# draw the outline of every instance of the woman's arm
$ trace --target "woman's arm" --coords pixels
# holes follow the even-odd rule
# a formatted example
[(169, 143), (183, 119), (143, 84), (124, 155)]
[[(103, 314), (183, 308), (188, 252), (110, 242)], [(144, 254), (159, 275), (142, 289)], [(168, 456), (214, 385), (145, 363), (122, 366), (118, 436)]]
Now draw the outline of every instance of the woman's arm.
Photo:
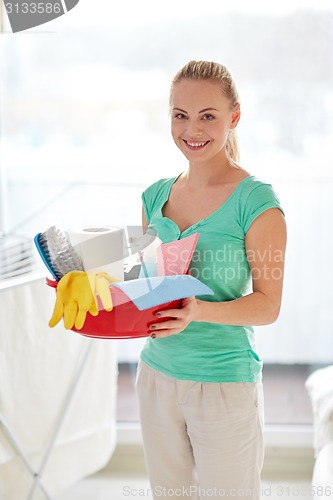
[(253, 292), (241, 298), (226, 302), (207, 302), (191, 297), (183, 300), (183, 307), (179, 309), (168, 310), (159, 312), (159, 317), (172, 316), (174, 319), (154, 324), (151, 328), (158, 338), (181, 332), (191, 321), (197, 321), (235, 325), (263, 325), (273, 323), (279, 315), (282, 295), (286, 239), (286, 225), (284, 217), (280, 210), (275, 207), (264, 212), (254, 220), (248, 231), (245, 238), (246, 251), (252, 275)]

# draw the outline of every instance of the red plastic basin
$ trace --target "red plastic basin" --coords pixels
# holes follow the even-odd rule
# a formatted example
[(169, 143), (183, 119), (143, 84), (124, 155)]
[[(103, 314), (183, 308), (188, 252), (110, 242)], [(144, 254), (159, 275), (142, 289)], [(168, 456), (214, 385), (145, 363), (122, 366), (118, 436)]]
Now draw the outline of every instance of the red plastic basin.
[[(113, 305), (112, 311), (108, 312), (102, 309), (97, 316), (93, 316), (88, 312), (83, 328), (79, 330), (72, 328), (72, 330), (82, 335), (95, 338), (106, 339), (128, 339), (132, 338), (147, 337), (152, 333), (149, 329), (151, 324), (161, 321), (165, 321), (166, 318), (156, 318), (155, 313), (162, 310), (181, 308), (181, 300), (177, 300), (169, 302), (144, 310), (139, 310), (123, 291), (118, 288), (111, 285), (110, 288)], [(56, 289), (58, 282), (50, 278), (46, 278), (47, 285)]]

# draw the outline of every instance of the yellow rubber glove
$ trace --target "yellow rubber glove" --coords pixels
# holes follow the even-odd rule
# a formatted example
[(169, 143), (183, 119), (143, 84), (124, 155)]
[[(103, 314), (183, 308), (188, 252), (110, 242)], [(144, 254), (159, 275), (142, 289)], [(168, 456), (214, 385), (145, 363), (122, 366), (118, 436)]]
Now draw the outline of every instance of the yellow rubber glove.
[(63, 317), (65, 329), (71, 329), (74, 325), (77, 330), (81, 329), (85, 321), (87, 312), (94, 316), (98, 316), (98, 308), (96, 298), (96, 292), (100, 296), (103, 306), (106, 310), (112, 310), (112, 300), (109, 285), (115, 280), (105, 273), (89, 273), (82, 271), (72, 271), (61, 278), (57, 287), (57, 296), (52, 317), (49, 322), (49, 327), (54, 327)]
[(108, 273), (102, 272), (97, 273), (89, 273), (89, 278), (91, 282), (92, 289), (94, 290), (94, 294), (99, 296), (103, 306), (104, 310), (109, 311), (113, 310), (112, 298), (109, 287), (113, 283), (119, 281), (118, 279), (111, 277)]

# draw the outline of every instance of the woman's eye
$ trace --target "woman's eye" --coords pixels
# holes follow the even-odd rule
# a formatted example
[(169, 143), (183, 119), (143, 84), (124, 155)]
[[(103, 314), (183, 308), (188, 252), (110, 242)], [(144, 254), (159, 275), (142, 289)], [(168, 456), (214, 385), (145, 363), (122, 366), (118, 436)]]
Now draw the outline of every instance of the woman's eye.
[(183, 119), (187, 117), (183, 114), (181, 113), (180, 113), (176, 114), (174, 117), (177, 119)]
[(210, 120), (214, 119), (213, 115), (209, 114), (205, 114), (204, 116), (203, 114), (203, 119), (206, 120)]

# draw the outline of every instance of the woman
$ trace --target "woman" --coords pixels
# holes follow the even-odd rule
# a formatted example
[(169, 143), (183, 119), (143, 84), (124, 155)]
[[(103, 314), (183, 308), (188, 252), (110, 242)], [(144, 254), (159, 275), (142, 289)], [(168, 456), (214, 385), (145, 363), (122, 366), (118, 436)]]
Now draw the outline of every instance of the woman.
[(190, 265), (190, 273), (212, 288), (215, 296), (193, 297), (183, 300), (182, 308), (158, 312), (159, 322), (151, 326), (151, 335), (144, 345), (138, 369), (137, 386), (146, 461), (154, 498), (182, 497), (195, 499), (208, 497), (260, 498), (260, 475), (263, 459), (263, 437), (262, 362), (256, 351), (252, 325), (267, 325), (277, 320), (281, 302), (286, 234), (286, 227), (282, 208), (270, 184), (261, 181), (239, 166), (237, 140), (235, 130), (240, 118), (240, 103), (235, 85), (227, 69), (220, 64), (204, 61), (191, 61), (178, 72), (172, 83), (170, 97), (171, 127), (173, 140), (188, 161), (188, 169), (175, 178), (158, 180), (143, 193), (143, 228), (156, 232), (163, 243), (199, 233), (196, 250)]

